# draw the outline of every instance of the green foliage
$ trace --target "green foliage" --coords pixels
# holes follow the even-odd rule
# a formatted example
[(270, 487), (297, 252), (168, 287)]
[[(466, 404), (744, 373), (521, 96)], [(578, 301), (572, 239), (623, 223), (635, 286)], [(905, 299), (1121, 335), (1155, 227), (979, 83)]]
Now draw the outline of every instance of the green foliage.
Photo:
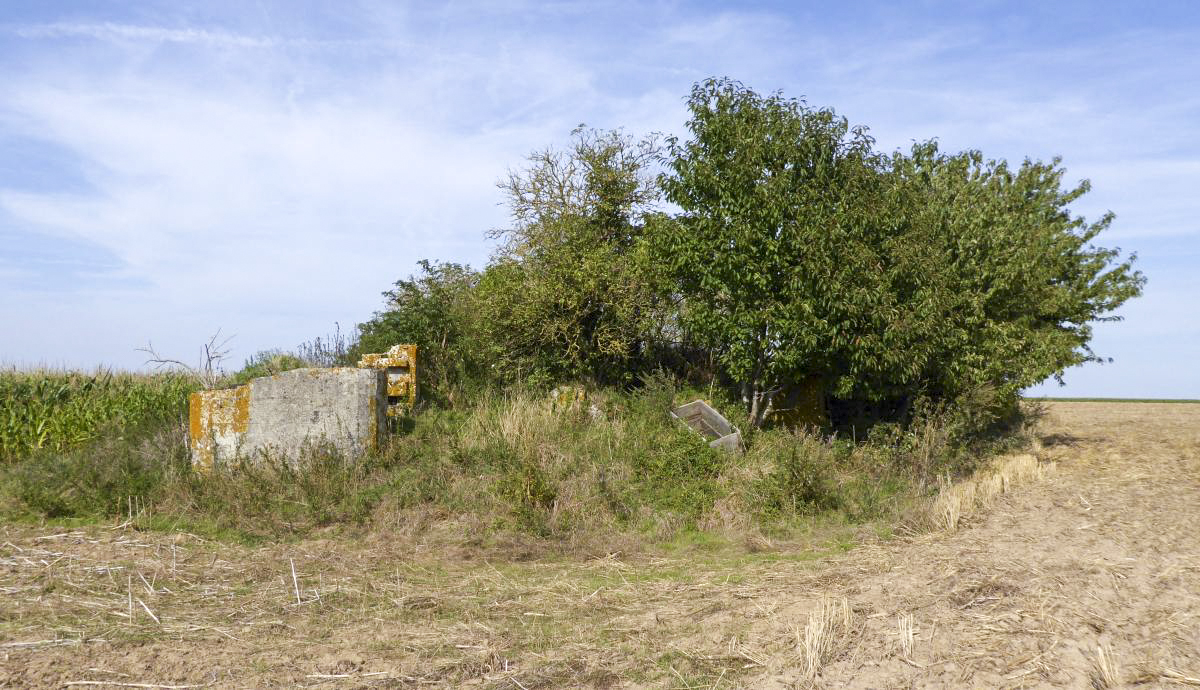
[(363, 353), (382, 352), (397, 344), (415, 344), (418, 348), (418, 378), (419, 394), (423, 400), (445, 404), (454, 402), (461, 389), (476, 383), (485, 375), (482, 365), (481, 325), (476, 313), (478, 299), (475, 293), (481, 276), (468, 266), (451, 263), (434, 263), (422, 259), (420, 274), (396, 282), (393, 289), (384, 293), (389, 307), (358, 327), (360, 335), (350, 354), (355, 359)]
[(668, 198), (684, 210), (678, 223), (666, 224), (651, 238), (655, 257), (668, 269), (683, 300), (680, 315), (684, 328), (714, 353), (749, 405), (752, 427), (763, 421), (778, 391), (810, 376), (823, 377), (835, 397), (850, 401), (856, 415), (871, 407), (884, 417), (909, 419), (917, 399), (966, 405), (987, 397), (979, 416), (1002, 416), (1015, 405), (1019, 390), (1085, 361), (1100, 361), (1089, 348), (1092, 321), (1112, 319), (1111, 312), (1140, 291), (1145, 280), (1117, 250), (1094, 247), (1090, 242), (1112, 222), (1111, 214), (1092, 224), (1071, 215), (1067, 206), (1088, 190), (1087, 183), (1064, 191), (1060, 164), (1026, 161), (1016, 172), (973, 151), (945, 157), (932, 142), (915, 145), (911, 154), (880, 155), (864, 128), (851, 128), (843, 117), (776, 94), (764, 97), (731, 80), (707, 80), (692, 90), (689, 141), (670, 140), (671, 173), (662, 180)]
[(655, 387), (629, 397), (597, 392), (562, 403), (525, 392), (503, 397), (486, 396), (462, 410), (430, 410), (418, 417), (414, 432), (390, 451), (399, 482), (393, 485), (391, 500), (404, 509), (431, 503), (454, 510), (507, 516), (515, 526), (543, 535), (567, 535), (580, 529), (611, 525), (613, 529), (657, 528), (661, 521), (676, 527), (694, 525), (720, 493), (717, 480), (729, 457), (711, 450), (703, 440), (667, 416), (672, 394)]
[(294, 355), (311, 367), (329, 367), (354, 366), (358, 359), (350, 351), (353, 341), (341, 332), (340, 324), (335, 323), (335, 329), (334, 333), (316, 337), (299, 345)]
[(1020, 390), (1052, 376), (1061, 378), (1066, 368), (1088, 361), (1103, 361), (1089, 348), (1093, 322), (1119, 319), (1111, 313), (1129, 299), (1140, 295), (1146, 278), (1132, 268), (1134, 254), (1122, 260), (1120, 250), (1093, 246), (1092, 241), (1112, 224), (1111, 212), (1092, 224), (1070, 213), (1068, 205), (1089, 191), (1088, 182), (1064, 190), (1059, 158), (1048, 163), (1026, 160), (1015, 172), (1003, 161), (985, 161), (977, 150), (951, 155), (939, 153), (935, 143), (915, 144), (910, 155), (894, 154), (889, 173), (907, 225), (890, 243), (889, 283), (905, 323), (917, 324), (895, 342), (909, 354), (909, 371), (889, 373), (882, 385), (849, 366), (843, 388), (864, 394), (880, 394), (888, 384), (918, 388), (935, 400), (957, 400), (983, 396), (1011, 409)]
[(270, 376), (287, 371), (310, 366), (310, 364), (298, 356), (275, 349), (258, 352), (247, 360), (242, 369), (232, 376), (230, 383), (237, 385), (243, 384), (255, 378)]
[(838, 487), (832, 476), (832, 469), (835, 464), (835, 454), (830, 446), (811, 436), (800, 435), (791, 438), (775, 450), (773, 463), (769, 471), (757, 478), (750, 487), (753, 502), (761, 513), (769, 519), (777, 520), (785, 517), (817, 513), (838, 508), (841, 502)]
[(323, 337), (319, 336), (300, 344), (293, 353), (277, 349), (269, 349), (260, 351), (248, 358), (241, 370), (221, 381), (217, 381), (218, 385), (240, 385), (256, 378), (270, 376), (294, 369), (311, 367), (322, 368), (345, 366), (353, 366), (358, 358), (351, 354), (348, 340), (341, 332), (339, 327), (334, 333)]
[(168, 441), (171, 432), (141, 431), (125, 438), (113, 433), (91, 446), (70, 448), (64, 452), (41, 451), (9, 468), (4, 478), (8, 491), (22, 503), (25, 509), (46, 517), (106, 517), (126, 511), (126, 502), (153, 494), (171, 472), (188, 461), (186, 447), (177, 433)]
[(357, 525), (366, 522), (380, 499), (385, 473), (381, 469), (378, 458), (369, 458), (359, 463), (348, 463), (334, 448), (317, 443), (298, 458), (288, 461), (278, 458), (264, 458), (233, 464), (220, 472), (200, 475), (185, 464), (144, 496), (161, 512), (174, 515), (185, 522), (206, 525), (211, 530), (239, 533), (249, 536), (278, 538), (332, 525)]
[(493, 355), (513, 360), (529, 374), (557, 380), (590, 380), (603, 383), (630, 382), (646, 361), (652, 340), (662, 327), (664, 298), (642, 240), (660, 193), (649, 170), (658, 153), (654, 138), (637, 141), (620, 133), (577, 129), (570, 151), (548, 149), (530, 155), (528, 168), (511, 174), (501, 186), (509, 201), (513, 225), (495, 234), (503, 243), (481, 281), (479, 293), (480, 319)]
[(349, 464), (334, 450), (319, 444), (291, 463), (269, 458), (230, 464), (217, 473), (197, 474), (192, 469), (186, 442), (180, 425), (158, 424), (125, 436), (107, 435), (93, 445), (57, 452), (43, 451), (5, 467), (0, 476), (0, 503), (7, 518), (20, 517), (97, 520), (133, 516), (139, 524), (254, 539), (287, 537), (331, 525), (359, 525), (368, 520), (390, 485), (377, 457)]
[(667, 196), (684, 210), (677, 224), (665, 224), (654, 239), (655, 256), (668, 270), (684, 300), (681, 316), (685, 328), (715, 354), (748, 403), (753, 426), (761, 423), (776, 392), (789, 382), (831, 373), (834, 354), (874, 310), (878, 297), (871, 245), (881, 188), (872, 141), (861, 128), (852, 128), (831, 110), (817, 110), (778, 95), (763, 97), (729, 80), (711, 80), (695, 86), (690, 100), (692, 140), (671, 140), (671, 174), (662, 178)]
[[(976, 152), (942, 155), (933, 142), (915, 144), (910, 153), (881, 154), (866, 131), (834, 113), (776, 93), (765, 97), (729, 79), (710, 79), (693, 87), (688, 140), (669, 138), (664, 152), (652, 137), (639, 141), (620, 133), (577, 129), (570, 149), (537, 151), (501, 185), (509, 201), (513, 224), (493, 235), (503, 242), (482, 274), (453, 264), (422, 263), (423, 274), (397, 283), (387, 310), (360, 327), (359, 352), (412, 341), (422, 346), (424, 398), (437, 403), (453, 402), (456, 391), (513, 383), (547, 388), (564, 380), (633, 387), (644, 372), (662, 368), (719, 383), (745, 401), (751, 430), (811, 385), (824, 392), (836, 427), (854, 434), (881, 420), (913, 423), (921, 406), (960, 407), (964, 432), (990, 434), (1014, 414), (1020, 390), (1082, 362), (1102, 360), (1090, 350), (1091, 327), (1141, 291), (1145, 279), (1121, 253), (1092, 243), (1113, 222), (1110, 214), (1091, 224), (1071, 214), (1068, 206), (1087, 191), (1087, 183), (1064, 189), (1061, 163), (1026, 161), (1015, 171)], [(657, 207), (665, 197), (682, 211), (671, 217)], [(657, 164), (666, 164), (667, 174), (652, 176)]]
[(463, 539), (486, 540), (497, 534), (518, 533), (561, 541), (668, 540), (694, 529), (766, 530), (780, 535), (811, 529), (814, 520), (856, 523), (890, 519), (936, 475), (963, 467), (947, 442), (949, 430), (931, 426), (929, 435), (895, 426), (880, 427), (867, 444), (822, 439), (810, 433), (767, 430), (757, 432), (746, 455), (721, 453), (665, 412), (673, 405), (696, 398), (663, 375), (654, 375), (634, 391), (583, 390), (582, 395), (552, 396), (521, 391), (482, 394), (453, 408), (430, 408), (415, 417), (413, 428), (382, 452), (349, 464), (333, 450), (319, 444), (290, 463), (270, 457), (228, 465), (218, 472), (198, 475), (191, 469), (182, 426), (166, 419), (125, 433), (105, 433), (97, 443), (60, 452), (43, 450), (0, 468), (0, 513), (6, 518), (107, 520), (133, 512), (139, 524), (244, 539), (285, 538), (332, 526), (444, 524)]
[(388, 307), (360, 326), (355, 352), (381, 351), (399, 342), (414, 342), (419, 348), (421, 394), (426, 400), (445, 405), (463, 397), (455, 391), (514, 381), (537, 386), (565, 380), (629, 383), (651, 359), (669, 314), (664, 288), (647, 255), (643, 239), (648, 221), (662, 218), (652, 210), (660, 195), (649, 170), (658, 153), (653, 139), (636, 141), (618, 132), (576, 131), (569, 151), (544, 150), (530, 155), (528, 168), (512, 173), (501, 186), (509, 201), (513, 225), (494, 234), (503, 243), (482, 274), (460, 265), (421, 262), (421, 274), (399, 281), (387, 294)]
[(546, 533), (547, 512), (551, 510), (557, 497), (557, 491), (541, 467), (527, 458), (510, 458), (508, 462), (502, 465), (502, 470), (496, 483), (496, 490), (499, 498), (511, 507), (520, 524), (538, 533)]
[(93, 374), (47, 371), (26, 372), (8, 370), (0, 372), (0, 462), (17, 460), (39, 450), (62, 451), (97, 439), (105, 432), (120, 434), (144, 424), (164, 419), (178, 419), (185, 413), (188, 394), (200, 386), (190, 377), (175, 374), (141, 375), (103, 371)]
[(704, 440), (691, 431), (677, 424), (661, 433), (659, 441), (643, 453), (630, 456), (630, 462), (636, 482), (631, 488), (637, 501), (651, 507), (655, 512), (680, 515), (690, 525), (695, 523), (722, 493), (717, 481), (729, 458), (720, 451), (710, 448)]

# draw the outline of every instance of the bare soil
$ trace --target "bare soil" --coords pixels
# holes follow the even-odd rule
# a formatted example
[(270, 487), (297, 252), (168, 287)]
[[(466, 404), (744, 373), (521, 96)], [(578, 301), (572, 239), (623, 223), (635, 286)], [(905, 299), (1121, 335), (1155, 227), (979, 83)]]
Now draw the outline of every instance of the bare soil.
[(1036, 452), (1041, 478), (1009, 482), (985, 507), (965, 512), (956, 526), (859, 545), (848, 552), (819, 557), (768, 547), (754, 553), (696, 551), (672, 558), (611, 554), (593, 558), (492, 559), (496, 551), (444, 552), (397, 532), (250, 547), (206, 541), (190, 534), (137, 531), (132, 525), (54, 531), (27, 526), (0, 526), (0, 687), (408, 687), (812, 687), (1051, 687), (1200, 686), (1200, 404), (1051, 403)]

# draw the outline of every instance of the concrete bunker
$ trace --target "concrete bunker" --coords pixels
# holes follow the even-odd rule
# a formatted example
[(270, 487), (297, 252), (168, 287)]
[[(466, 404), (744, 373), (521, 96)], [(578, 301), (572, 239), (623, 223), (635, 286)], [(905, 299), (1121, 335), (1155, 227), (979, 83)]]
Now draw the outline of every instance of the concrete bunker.
[(194, 392), (189, 399), (189, 443), (193, 467), (204, 472), (236, 460), (275, 457), (293, 461), (312, 445), (327, 444), (352, 460), (379, 449), (387, 438), (388, 417), (410, 412), (416, 399), (416, 346), (397, 346), (385, 354), (365, 356), (359, 367), (303, 368), (259, 378), (235, 388)]

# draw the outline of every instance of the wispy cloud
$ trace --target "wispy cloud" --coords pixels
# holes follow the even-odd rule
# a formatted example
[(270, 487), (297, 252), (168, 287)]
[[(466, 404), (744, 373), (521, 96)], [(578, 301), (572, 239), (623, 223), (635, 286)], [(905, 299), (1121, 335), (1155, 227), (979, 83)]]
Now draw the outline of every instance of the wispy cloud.
[[(0, 86), (0, 127), (9, 134), (44, 139), (73, 154), (88, 183), (88, 192), (29, 191), (0, 185), (0, 211), (27, 230), (24, 251), (30, 253), (29, 232), (45, 243), (76, 242), (98, 247), (115, 258), (83, 276), (72, 305), (59, 305), (59, 311), (139, 313), (132, 330), (118, 329), (93, 344), (103, 358), (132, 364), (132, 348), (151, 338), (167, 347), (185, 348), (218, 325), (237, 333), (245, 355), (260, 347), (294, 344), (338, 320), (363, 319), (378, 305), (378, 293), (425, 257), (481, 263), (489, 256), (484, 232), (507, 221), (494, 183), (529, 150), (562, 139), (580, 115), (571, 107), (599, 101), (589, 70), (570, 58), (536, 46), (504, 45), (489, 57), (454, 44), (453, 36), (433, 55), (403, 49), (416, 28), (399, 26), (391, 44), (402, 61), (371, 67), (356, 52), (331, 50), (331, 41), (285, 40), (198, 29), (183, 30), (99, 23), (25, 27), (24, 37), (53, 42), (65, 36), (80, 36), (118, 44), (129, 41), (184, 43), (196, 51), (163, 56), (148, 66), (142, 50), (132, 47), (91, 66), (47, 54), (27, 64), (25, 73)], [(60, 271), (45, 263), (26, 262), (30, 269), (0, 277), (10, 294), (22, 292), (24, 300), (62, 300)], [(59, 346), (64, 355), (80, 337), (77, 330)], [(93, 320), (78, 312), (65, 321), (81, 325)], [(329, 63), (330, 55), (351, 61), (348, 66)], [(122, 287), (135, 277), (142, 288)], [(45, 288), (36, 290), (38, 270)]]
[[(0, 359), (141, 362), (132, 349), (150, 339), (167, 350), (186, 352), (219, 326), (238, 334), (239, 356), (263, 347), (291, 345), (340, 322), (364, 318), (379, 305), (377, 294), (424, 257), (482, 263), (490, 253), (483, 232), (507, 222), (495, 182), (532, 150), (562, 141), (576, 123), (683, 134), (684, 100), (693, 81), (712, 75), (731, 75), (762, 91), (781, 89), (870, 125), (885, 149), (936, 136), (950, 149), (976, 147), (1001, 158), (1065, 156), (1070, 175), (1091, 178), (1096, 189), (1077, 209), (1093, 217), (1111, 207), (1120, 217), (1111, 237), (1141, 252), (1151, 278), (1181, 274), (1156, 248), (1197, 237), (1200, 106), (1196, 31), (1116, 26), (1094, 38), (1022, 39), (1029, 27), (985, 14), (907, 14), (888, 4), (853, 3), (819, 12), (787, 9), (706, 10), (674, 3), (448, 3), (428, 5), (367, 2), (305, 6), (265, 1), (248, 10), (170, 3), (146, 12), (89, 11), (21, 17), (0, 8), (0, 150), (26, 157), (0, 167), (0, 231), (14, 227), (0, 263), (1, 319), (22, 325), (4, 342)], [(34, 159), (34, 145), (2, 147), (5, 140), (44, 143), (57, 153)], [(1183, 279), (1168, 294), (1200, 287)], [(42, 259), (67, 256), (72, 269)]]
[(236, 48), (273, 48), (285, 43), (278, 38), (251, 36), (227, 32), (192, 28), (176, 29), (154, 26), (144, 26), (104, 22), (100, 23), (56, 23), (4, 26), (4, 30), (22, 38), (33, 39), (86, 38), (102, 41), (115, 42), (139, 42), (195, 44), (209, 47)]

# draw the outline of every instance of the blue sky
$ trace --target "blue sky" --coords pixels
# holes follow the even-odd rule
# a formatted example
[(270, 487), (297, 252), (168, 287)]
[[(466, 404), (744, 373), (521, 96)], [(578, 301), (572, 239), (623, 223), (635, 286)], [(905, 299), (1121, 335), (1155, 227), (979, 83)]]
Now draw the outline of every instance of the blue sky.
[(885, 150), (936, 136), (945, 150), (979, 148), (990, 158), (1063, 157), (1070, 181), (1089, 178), (1094, 188), (1074, 209), (1092, 219), (1111, 208), (1118, 220), (1099, 244), (1137, 251), (1149, 282), (1144, 297), (1123, 308), (1124, 322), (1097, 326), (1094, 348), (1115, 363), (1068, 371), (1068, 387), (1039, 386), (1034, 393), (1200, 398), (1200, 6), (1193, 3), (926, 2), (748, 3), (558, 2), (56, 2), (6, 0), (0, 7), (0, 324), (0, 363), (140, 367), (148, 340), (162, 352), (191, 361), (214, 330), (233, 335), (233, 366), (261, 348), (287, 347), (365, 319), (381, 305), (379, 293), (425, 258), (484, 265), (492, 247), (484, 233), (508, 222), (495, 183), (534, 149), (565, 143), (576, 124), (684, 134), (686, 94), (697, 79), (727, 74), (762, 92), (781, 90), (868, 126)]

